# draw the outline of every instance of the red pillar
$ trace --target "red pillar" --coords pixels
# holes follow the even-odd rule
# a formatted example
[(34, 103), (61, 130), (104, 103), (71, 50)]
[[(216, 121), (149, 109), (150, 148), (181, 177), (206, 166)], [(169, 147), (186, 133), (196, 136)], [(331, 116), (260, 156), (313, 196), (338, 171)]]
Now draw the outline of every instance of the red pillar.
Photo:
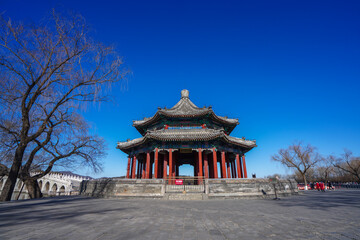
[(173, 157), (173, 161), (172, 176), (173, 180), (174, 179), (176, 175), (176, 171), (177, 161), (177, 156), (176, 152), (174, 152)]
[(126, 178), (129, 179), (130, 171), (131, 159), (129, 155), (128, 160), (127, 169)]
[(244, 174), (244, 178), (247, 178), (247, 173), (245, 159), (245, 155), (243, 155), (242, 158), (243, 162)]
[(198, 163), (199, 169), (198, 168), (199, 175), (198, 173), (199, 177), (203, 177), (203, 171), (202, 156), (202, 150), (200, 147), (198, 150)]
[(167, 178), (167, 174), (168, 160), (168, 156), (165, 152), (164, 158), (163, 173), (163, 178), (165, 179)]
[(227, 178), (231, 178), (231, 172), (230, 169), (231, 171), (230, 166), (230, 161), (229, 156), (226, 157), (227, 171)]
[(215, 148), (213, 148), (213, 167), (214, 177), (215, 179), (218, 178), (217, 162), (217, 157)]
[(203, 175), (203, 171), (202, 156), (202, 150), (200, 147), (198, 150), (198, 175), (199, 179), (198, 183), (200, 184), (202, 180)]
[(146, 171), (145, 170), (146, 164), (145, 160), (141, 160), (141, 178), (144, 179), (145, 179)]
[(173, 171), (173, 160), (172, 149), (169, 149), (169, 178), (172, 179), (168, 182), (171, 184), (172, 184), (172, 180), (173, 174), (172, 175)]
[(208, 158), (207, 154), (204, 154), (204, 168), (205, 178), (209, 178), (209, 172), (208, 169), (209, 171), (208, 166)]
[(159, 166), (158, 159), (158, 148), (155, 149), (154, 162), (155, 167), (154, 165), (155, 168), (154, 171), (155, 178), (159, 178), (158, 173), (158, 164)]
[(148, 153), (150, 152), (146, 153), (146, 179), (149, 179), (150, 175), (150, 153)]
[(226, 173), (225, 158), (225, 152), (221, 152), (221, 166), (222, 174), (222, 178), (226, 178)]
[(238, 178), (243, 178), (242, 168), (241, 165), (239, 157), (239, 154), (236, 154), (236, 158), (237, 172)]
[(145, 160), (142, 160), (142, 179), (145, 179), (146, 177), (146, 164)]
[(135, 178), (135, 174), (136, 162), (136, 157), (134, 154), (133, 158), (132, 167), (132, 178), (134, 179)]

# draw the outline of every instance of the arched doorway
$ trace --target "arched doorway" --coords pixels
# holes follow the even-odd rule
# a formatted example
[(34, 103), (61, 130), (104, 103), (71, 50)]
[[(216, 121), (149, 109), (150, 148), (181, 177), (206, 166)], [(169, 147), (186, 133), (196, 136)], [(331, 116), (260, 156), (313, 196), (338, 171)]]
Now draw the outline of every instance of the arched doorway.
[(51, 191), (53, 195), (56, 195), (57, 189), (57, 184), (56, 183), (52, 186)]
[(50, 184), (48, 181), (45, 185), (45, 191), (48, 193), (50, 189)]
[(61, 186), (61, 188), (59, 190), (59, 194), (61, 195), (65, 195), (65, 186)]

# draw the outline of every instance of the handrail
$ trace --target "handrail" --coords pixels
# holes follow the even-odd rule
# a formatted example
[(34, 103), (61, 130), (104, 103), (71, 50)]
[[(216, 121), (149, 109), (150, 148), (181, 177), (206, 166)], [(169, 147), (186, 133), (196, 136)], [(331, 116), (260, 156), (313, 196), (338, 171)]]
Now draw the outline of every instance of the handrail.
[(176, 177), (169, 177), (165, 179), (164, 178), (166, 186), (167, 185), (177, 185), (177, 184), (176, 180), (183, 180), (182, 186), (183, 185), (204, 185), (205, 183), (205, 177), (201, 176), (202, 177), (198, 176), (193, 177), (185, 176), (178, 176)]
[(166, 179), (205, 179), (205, 177), (203, 176), (197, 176), (193, 177), (189, 176), (177, 176), (175, 177), (166, 177)]

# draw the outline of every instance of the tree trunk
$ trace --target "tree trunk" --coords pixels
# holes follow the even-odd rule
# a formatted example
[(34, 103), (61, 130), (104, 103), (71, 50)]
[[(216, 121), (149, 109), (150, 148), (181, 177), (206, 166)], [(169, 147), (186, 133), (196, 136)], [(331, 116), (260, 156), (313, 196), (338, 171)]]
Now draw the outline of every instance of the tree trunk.
[(34, 179), (30, 178), (26, 180), (25, 179), (26, 188), (27, 188), (30, 199), (41, 198), (43, 197), (41, 190), (38, 183), (37, 179)]
[(324, 184), (325, 186), (325, 190), (326, 188), (326, 187), (328, 184), (328, 175), (326, 172), (325, 177)]
[(357, 182), (360, 183), (360, 174), (355, 174), (356, 179), (357, 177)]
[(306, 176), (307, 175), (303, 174), (304, 186), (304, 190), (308, 190), (307, 183)]
[(19, 200), (20, 197), (24, 187), (25, 183), (23, 181), (21, 188), (17, 197), (16, 200)]
[(13, 193), (18, 175), (21, 165), (23, 156), (25, 149), (25, 147), (18, 147), (15, 153), (14, 160), (7, 179), (2, 190), (2, 192), (0, 196), (0, 201), (10, 201)]

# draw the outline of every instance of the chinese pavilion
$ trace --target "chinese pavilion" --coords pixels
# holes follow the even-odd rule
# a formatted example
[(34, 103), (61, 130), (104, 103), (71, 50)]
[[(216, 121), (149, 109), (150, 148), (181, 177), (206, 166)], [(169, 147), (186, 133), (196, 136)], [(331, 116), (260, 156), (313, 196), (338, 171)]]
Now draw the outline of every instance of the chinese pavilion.
[(137, 121), (133, 121), (133, 125), (143, 137), (118, 143), (116, 147), (129, 155), (128, 160), (126, 178), (140, 178), (144, 179), (157, 178), (174, 178), (179, 176), (179, 166), (186, 164), (194, 165), (194, 176), (201, 178), (224, 178), (247, 178), (247, 173), (245, 159), (245, 153), (256, 147), (256, 141), (233, 137), (229, 135), (239, 123), (237, 119), (232, 119), (216, 115), (211, 107), (198, 108), (189, 98), (189, 94), (188, 90), (182, 90), (180, 101), (176, 105), (169, 109), (160, 107), (154, 116)]

